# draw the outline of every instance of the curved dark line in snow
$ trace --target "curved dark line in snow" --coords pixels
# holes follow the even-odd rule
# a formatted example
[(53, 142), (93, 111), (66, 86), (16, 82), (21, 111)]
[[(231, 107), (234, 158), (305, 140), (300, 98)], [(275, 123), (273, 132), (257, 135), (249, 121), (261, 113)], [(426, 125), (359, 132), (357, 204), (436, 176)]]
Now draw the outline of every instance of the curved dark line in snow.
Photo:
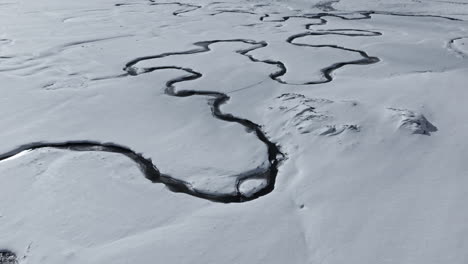
[(172, 13), (175, 16), (177, 16), (181, 14), (191, 12), (201, 8), (203, 7), (201, 5), (197, 5), (185, 3), (177, 2), (156, 2), (156, 0), (148, 0), (150, 1), (150, 5), (155, 5), (153, 6), (160, 5), (177, 5), (185, 8), (178, 10), (177, 10)]
[(126, 69), (129, 74), (137, 74), (136, 68), (131, 67), (140, 61), (160, 58), (177, 55), (187, 55), (206, 52), (210, 51), (209, 46), (213, 44), (222, 42), (227, 43), (239, 42), (252, 45), (254, 47), (247, 49), (235, 51), (238, 53), (247, 57), (253, 62), (260, 62), (271, 65), (275, 65), (279, 70), (270, 74), (270, 78), (277, 81), (281, 82), (278, 78), (284, 75), (287, 71), (286, 67), (283, 62), (272, 60), (259, 60), (254, 57), (248, 53), (254, 50), (262, 48), (269, 45), (264, 41), (260, 41), (258, 42), (253, 40), (239, 39), (233, 39), (231, 40), (217, 40), (197, 42), (193, 45), (200, 47), (192, 50), (177, 52), (172, 52), (164, 53), (157, 55), (138, 58), (127, 63)]
[[(373, 15), (387, 15), (391, 16), (414, 17), (418, 17), (437, 18), (454, 21), (465, 21), (462, 19), (445, 16), (440, 15), (422, 14), (414, 13), (390, 12), (370, 10), (366, 11), (345, 12), (337, 13), (328, 13), (326, 12), (320, 13), (304, 14), (305, 17), (310, 18), (322, 18), (327, 16), (340, 18), (344, 20), (356, 20), (371, 19)], [(346, 15), (354, 15), (356, 14), (362, 15), (359, 17), (346, 17)]]
[[(221, 40), (205, 41), (194, 43), (197, 48), (188, 51), (163, 53), (158, 55), (137, 58), (127, 63), (124, 69), (126, 73), (114, 77), (127, 77), (162, 70), (173, 69), (183, 71), (185, 75), (167, 81), (165, 91), (168, 95), (177, 97), (204, 96), (212, 98), (209, 102), (213, 116), (220, 120), (240, 124), (256, 135), (259, 140), (266, 145), (268, 152), (268, 167), (255, 169), (236, 175), (236, 192), (232, 194), (208, 193), (196, 189), (189, 183), (161, 173), (151, 160), (127, 147), (112, 143), (106, 143), (91, 141), (41, 142), (32, 143), (20, 146), (0, 156), (0, 161), (13, 157), (23, 152), (44, 148), (51, 148), (75, 151), (94, 151), (118, 153), (126, 156), (135, 162), (148, 180), (154, 183), (164, 183), (172, 192), (181, 192), (197, 197), (217, 202), (234, 203), (249, 201), (265, 195), (274, 190), (279, 165), (284, 158), (279, 146), (270, 141), (260, 125), (246, 119), (222, 112), (220, 107), (227, 102), (230, 98), (227, 94), (215, 91), (195, 90), (176, 90), (175, 84), (202, 78), (202, 74), (192, 69), (178, 66), (166, 66), (138, 69), (135, 65), (142, 61), (178, 55), (187, 55), (211, 51), (210, 45), (217, 43), (230, 43), (237, 42), (252, 45), (251, 48), (235, 51), (253, 61), (277, 66), (279, 70), (270, 74), (270, 78), (284, 84), (289, 84), (279, 78), (287, 73), (286, 66), (281, 61), (267, 60), (260, 60), (247, 53), (267, 46), (267, 42), (242, 39), (233, 39), (231, 40)], [(341, 29), (333, 30), (306, 32), (288, 37), (287, 42), (293, 45), (304, 47), (322, 47), (338, 49), (359, 53), (363, 58), (359, 60), (336, 63), (321, 70), (325, 80), (303, 83), (304, 84), (314, 84), (332, 82), (332, 72), (344, 66), (353, 64), (358, 65), (371, 64), (380, 61), (377, 57), (369, 56), (366, 52), (334, 45), (317, 45), (294, 43), (297, 39), (308, 35), (317, 36), (321, 35), (368, 36), (377, 36), (382, 33), (372, 31), (360, 30)], [(318, 24), (326, 24), (327, 22), (323, 17), (330, 16), (339, 17), (347, 20), (370, 19), (372, 14), (378, 14), (402, 16), (431, 17), (437, 17), (452, 20), (460, 21), (460, 19), (439, 16), (427, 15), (401, 14), (371, 11), (358, 12), (363, 17), (348, 18), (335, 14), (323, 13), (308, 15), (283, 17), (281, 21), (269, 21), (273, 22), (283, 22), (293, 17), (300, 17), (319, 20)], [(264, 187), (253, 194), (242, 194), (239, 188), (244, 181), (250, 179), (263, 179), (267, 182)], [(164, 3), (156, 3), (155, 0), (150, 0), (151, 4), (158, 5), (166, 5), (173, 4), (189, 8), (173, 12), (175, 16), (201, 8), (201, 6), (176, 2)], [(269, 15), (261, 16), (260, 20), (264, 21)], [(315, 24), (308, 24), (308, 28)]]
[[(154, 183), (164, 183), (172, 192), (185, 193), (197, 197), (217, 202), (229, 203), (234, 202), (242, 202), (246, 200), (239, 195), (232, 195), (214, 194), (201, 192), (193, 188), (190, 183), (177, 179), (161, 173), (153, 163), (151, 159), (146, 158), (141, 154), (134, 151), (127, 147), (112, 143), (103, 143), (95, 141), (69, 141), (65, 142), (37, 142), (24, 145), (17, 148), (7, 153), (0, 156), (0, 161), (5, 160), (26, 151), (30, 151), (45, 148), (50, 148), (73, 151), (87, 151), (115, 153), (124, 155), (133, 161), (138, 165), (140, 170), (145, 176), (149, 180)], [(258, 197), (249, 197), (253, 199)]]
[[(236, 175), (237, 181), (236, 185), (237, 191), (236, 195), (232, 196), (227, 194), (221, 197), (217, 194), (212, 194), (211, 200), (226, 202), (242, 202), (252, 200), (265, 195), (273, 191), (275, 184), (279, 166), (285, 155), (280, 151), (280, 147), (270, 141), (263, 131), (261, 126), (249, 120), (226, 113), (221, 112), (220, 106), (227, 102), (230, 98), (227, 94), (215, 91), (199, 90), (176, 90), (175, 84), (195, 80), (201, 78), (202, 74), (192, 69), (178, 66), (164, 66), (139, 69), (134, 66), (141, 61), (157, 59), (171, 56), (184, 55), (203, 53), (211, 51), (210, 46), (216, 43), (245, 43), (253, 46), (247, 49), (237, 50), (236, 52), (247, 57), (254, 62), (259, 62), (247, 53), (253, 50), (267, 46), (267, 42), (258, 42), (253, 40), (241, 39), (233, 39), (231, 40), (221, 40), (205, 41), (193, 43), (200, 48), (179, 52), (169, 52), (156, 55), (137, 58), (127, 63), (124, 69), (129, 75), (135, 76), (141, 74), (148, 73), (160, 70), (174, 69), (184, 71), (186, 75), (170, 80), (166, 83), (165, 94), (176, 97), (205, 96), (214, 98), (210, 101), (211, 110), (214, 117), (222, 121), (237, 123), (243, 126), (255, 134), (260, 141), (266, 145), (268, 152), (268, 168), (259, 168)], [(263, 179), (267, 182), (263, 188), (254, 194), (250, 195), (244, 195), (238, 190), (243, 181), (249, 179)]]
[[(304, 47), (325, 48), (333, 48), (360, 54), (363, 58), (359, 60), (344, 62), (339, 62), (322, 69), (321, 72), (325, 79), (320, 81), (313, 81), (295, 85), (309, 85), (327, 83), (333, 81), (332, 73), (336, 70), (348, 65), (367, 65), (376, 63), (380, 61), (379, 57), (369, 56), (365, 51), (354, 49), (352, 49), (336, 45), (317, 45), (298, 43), (294, 42), (296, 39), (310, 35), (314, 36), (325, 35), (340, 35), (353, 37), (360, 36), (358, 37), (379, 36), (383, 34), (379, 32), (356, 29), (337, 29), (339, 30), (334, 29), (328, 30), (301, 33), (289, 37), (286, 41), (292, 45)], [(314, 26), (327, 24), (329, 22), (323, 17), (334, 17), (346, 20), (358, 20), (371, 19), (373, 15), (407, 16), (412, 17), (422, 17), (439, 18), (454, 21), (464, 21), (464, 20), (445, 16), (407, 13), (402, 13), (375, 11), (357, 11), (359, 12), (337, 13), (330, 13), (326, 12), (300, 15), (284, 16), (279, 19), (273, 20), (265, 20), (270, 17), (270, 14), (265, 14), (259, 18), (261, 22), (284, 22), (292, 18), (302, 18), (319, 20), (315, 23), (309, 23), (305, 25), (306, 30), (310, 30)], [(273, 77), (272, 78), (281, 83), (286, 84), (294, 84), (281, 80), (281, 78), (286, 72), (286, 68), (284, 64), (280, 62), (277, 62), (278, 67), (284, 70), (280, 74)], [(361, 17), (346, 17), (346, 15), (356, 15), (357, 13)], [(354, 32), (356, 33), (346, 33), (346, 31)]]
[(361, 14), (368, 14), (370, 17), (372, 14), (383, 15), (397, 16), (410, 17), (422, 17), (433, 18), (437, 18), (454, 21), (465, 21), (465, 20), (457, 18), (455, 18), (447, 16), (437, 15), (426, 14), (408, 13), (391, 12), (379, 11), (360, 11)]
[[(307, 36), (337, 35), (353, 37), (360, 37), (379, 36), (383, 34), (375, 31), (362, 30), (356, 29), (332, 29), (334, 30), (329, 30), (309, 32), (302, 33), (291, 36), (285, 41), (293, 45), (302, 47), (325, 48), (329, 48), (338, 49), (350, 52), (358, 53), (362, 58), (362, 59), (345, 62), (339, 62), (325, 68), (321, 69), (322, 76), (324, 77), (324, 80), (307, 82), (303, 84), (307, 85), (320, 84), (331, 82), (334, 78), (332, 76), (333, 72), (347, 65), (367, 65), (376, 63), (380, 61), (379, 57), (369, 56), (365, 51), (354, 49), (348, 48), (336, 45), (318, 45), (299, 43), (293, 42), (297, 39)], [(349, 33), (345, 33), (348, 31)]]
[(461, 50), (455, 45), (458, 40), (466, 39), (468, 42), (468, 36), (462, 36), (464, 37), (459, 37), (449, 40), (448, 44), (447, 46), (449, 50), (451, 50), (457, 54), (463, 57), (468, 57), (468, 54), (465, 52)]
[(226, 13), (233, 13), (242, 14), (257, 15), (257, 13), (250, 11), (245, 10), (227, 9), (220, 9), (222, 10), (217, 10), (213, 13), (207, 15), (214, 16)]
[[(245, 43), (253, 47), (235, 51), (255, 62), (260, 62), (277, 66), (280, 70), (270, 74), (270, 78), (279, 82), (285, 83), (278, 78), (287, 72), (285, 65), (281, 61), (267, 60), (259, 60), (247, 53), (267, 46), (267, 42), (242, 39), (233, 39), (231, 40), (219, 40), (205, 41), (194, 43), (198, 48), (186, 51), (164, 53), (135, 59), (127, 63), (124, 69), (126, 73), (121, 75), (103, 78), (118, 78), (143, 74), (161, 70), (173, 69), (182, 71), (187, 74), (167, 81), (165, 91), (167, 95), (179, 97), (200, 96), (211, 97), (210, 104), (212, 113), (217, 119), (240, 124), (256, 135), (258, 139), (264, 143), (268, 151), (268, 167), (250, 170), (235, 176), (237, 180), (236, 185), (236, 193), (226, 194), (216, 192), (210, 193), (198, 190), (189, 183), (161, 173), (151, 160), (127, 147), (112, 143), (104, 143), (93, 141), (40, 142), (26, 144), (0, 156), (0, 161), (10, 158), (22, 152), (44, 148), (51, 148), (75, 151), (95, 151), (115, 153), (119, 153), (126, 156), (135, 162), (147, 179), (154, 183), (164, 183), (171, 191), (185, 193), (197, 197), (217, 202), (228, 203), (238, 203), (253, 200), (269, 193), (274, 190), (279, 165), (284, 158), (279, 146), (269, 140), (261, 126), (249, 120), (222, 112), (220, 107), (227, 102), (230, 98), (227, 94), (215, 91), (193, 90), (176, 90), (175, 85), (178, 83), (195, 80), (201, 78), (202, 74), (192, 69), (178, 66), (166, 66), (138, 69), (135, 65), (142, 61), (180, 55), (187, 55), (211, 51), (210, 46), (216, 43)], [(239, 189), (241, 184), (248, 179), (263, 179), (267, 184), (252, 194), (243, 194)], [(332, 81), (331, 72), (335, 69), (339, 68), (347, 64), (364, 64), (365, 62), (339, 63), (322, 70), (327, 78), (324, 82)], [(316, 34), (347, 34), (342, 32), (320, 32)], [(340, 47), (335, 48), (346, 49)], [(355, 50), (345, 49), (351, 51)]]
[[(268, 152), (268, 167), (250, 170), (234, 176), (237, 180), (235, 193), (227, 194), (215, 192), (209, 193), (198, 190), (189, 183), (161, 173), (151, 160), (127, 147), (113, 143), (105, 143), (94, 141), (39, 142), (32, 143), (20, 146), (0, 156), (0, 161), (13, 157), (23, 152), (45, 148), (51, 148), (75, 151), (93, 151), (118, 153), (126, 156), (135, 162), (147, 179), (154, 183), (164, 183), (172, 192), (179, 192), (216, 202), (229, 203), (236, 203), (250, 201), (265, 195), (274, 190), (279, 165), (284, 158), (284, 154), (280, 151), (280, 147), (268, 139), (261, 126), (249, 120), (225, 113), (220, 110), (221, 105), (227, 102), (231, 98), (223, 93), (214, 91), (176, 90), (175, 86), (177, 83), (195, 80), (201, 78), (202, 74), (189, 68), (174, 66), (166, 66), (147, 68), (139, 71), (133, 66), (141, 61), (166, 57), (176, 55), (201, 53), (210, 51), (210, 45), (221, 42), (239, 42), (252, 45), (252, 48), (236, 51), (254, 60), (254, 59), (245, 53), (266, 46), (266, 42), (259, 42), (241, 39), (221, 40), (209, 41), (194, 43), (201, 48), (180, 52), (165, 53), (153, 56), (138, 58), (127, 63), (124, 69), (127, 73), (116, 77), (134, 76), (161, 70), (173, 69), (182, 71), (188, 74), (169, 80), (166, 84), (165, 94), (178, 97), (205, 96), (213, 98), (210, 102), (212, 113), (216, 118), (224, 121), (237, 123), (243, 126), (256, 135), (258, 139), (266, 145)], [(251, 179), (262, 179), (267, 182), (262, 188), (251, 194), (244, 194), (238, 189), (244, 181)]]
[[(157, 2), (154, 0), (149, 0), (149, 5), (151, 6), (164, 5), (176, 5), (184, 8), (182, 9), (177, 10), (172, 13), (174, 16), (178, 16), (184, 13), (186, 13), (194, 11), (203, 7), (199, 5), (177, 2)], [(145, 4), (143, 3), (118, 3), (114, 5), (118, 7), (125, 6), (138, 5)]]
[[(238, 182), (235, 186), (239, 186), (243, 180), (261, 178), (266, 178), (270, 185), (251, 196), (244, 196), (238, 190), (236, 194), (207, 193), (197, 190), (192, 187), (190, 183), (174, 178), (159, 171), (150, 158), (146, 158), (140, 153), (134, 151), (127, 147), (113, 143), (105, 143), (94, 141), (85, 141), (47, 142), (36, 142), (23, 145), (16, 148), (4, 154), (0, 155), (0, 161), (3, 161), (23, 153), (44, 148), (49, 148), (72, 151), (87, 152), (99, 152), (116, 153), (124, 155), (136, 163), (141, 171), (147, 179), (154, 183), (163, 183), (172, 191), (178, 193), (185, 193), (196, 197), (205, 199), (216, 202), (229, 203), (238, 203), (252, 200), (271, 192), (274, 188), (274, 183), (275, 177), (269, 178), (272, 175), (276, 176), (277, 170), (275, 170), (278, 165), (281, 159), (280, 157), (276, 158), (277, 162), (272, 165), (275, 169), (262, 171), (256, 170), (249, 171), (243, 174), (238, 176)], [(173, 67), (167, 67), (168, 69)]]
[[(425, 14), (407, 13), (388, 12), (380, 11), (374, 11), (362, 11), (350, 12), (332, 13), (326, 12), (305, 14), (301, 15), (282, 16), (280, 19), (270, 20), (265, 20), (270, 17), (270, 14), (264, 14), (260, 17), (260, 21), (265, 22), (285, 22), (292, 18), (318, 19), (320, 21), (317, 23), (311, 23), (306, 25), (306, 29), (310, 29), (311, 26), (318, 25), (323, 25), (327, 23), (327, 20), (324, 19), (324, 17), (334, 17), (339, 18), (345, 20), (358, 20), (371, 19), (373, 15), (387, 15), (392, 16), (415, 17), (420, 17), (437, 18), (449, 20), (454, 21), (464, 21), (466, 20), (446, 16)], [(362, 15), (359, 17), (346, 17), (346, 15), (355, 15), (357, 14)]]

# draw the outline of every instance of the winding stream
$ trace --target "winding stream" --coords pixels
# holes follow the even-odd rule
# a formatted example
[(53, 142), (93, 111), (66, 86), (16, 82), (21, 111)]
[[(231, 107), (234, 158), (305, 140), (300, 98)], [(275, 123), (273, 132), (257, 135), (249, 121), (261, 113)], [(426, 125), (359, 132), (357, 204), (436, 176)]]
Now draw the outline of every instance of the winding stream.
[[(383, 34), (379, 32), (357, 29), (346, 29), (310, 30), (315, 25), (322, 25), (327, 23), (326, 17), (336, 17), (347, 20), (371, 19), (371, 15), (376, 14), (400, 16), (434, 17), (458, 21), (460, 19), (433, 15), (401, 14), (367, 11), (342, 14), (330, 13), (309, 14), (294, 16), (284, 16), (277, 20), (266, 20), (271, 16), (267, 13), (258, 18), (263, 22), (284, 22), (294, 17), (319, 20), (317, 23), (310, 23), (306, 25), (306, 32), (293, 35), (287, 38), (285, 42), (299, 47), (328, 48), (337, 49), (359, 54), (361, 58), (357, 60), (336, 63), (321, 69), (322, 79), (318, 81), (310, 81), (296, 84), (287, 82), (281, 79), (287, 72), (287, 67), (283, 62), (271, 59), (261, 60), (254, 57), (249, 52), (269, 46), (267, 42), (248, 39), (236, 39), (203, 41), (194, 43), (195, 48), (184, 51), (163, 53), (134, 59), (125, 64), (124, 73), (115, 77), (126, 78), (168, 69), (182, 72), (181, 76), (167, 81), (164, 90), (166, 95), (178, 97), (203, 96), (207, 97), (213, 116), (221, 121), (236, 123), (246, 128), (249, 133), (254, 133), (257, 138), (266, 146), (268, 154), (268, 166), (264, 168), (259, 168), (236, 175), (236, 193), (228, 194), (215, 192), (209, 193), (198, 190), (189, 183), (171, 176), (160, 172), (151, 159), (147, 158), (128, 147), (113, 143), (107, 143), (91, 141), (37, 142), (22, 145), (0, 156), (0, 161), (8, 159), (24, 152), (45, 148), (51, 148), (75, 151), (96, 151), (122, 154), (136, 163), (147, 179), (154, 183), (164, 183), (172, 192), (179, 192), (216, 202), (227, 203), (237, 203), (249, 201), (265, 195), (274, 190), (279, 167), (285, 156), (277, 143), (271, 141), (263, 130), (261, 125), (247, 119), (223, 112), (220, 107), (229, 101), (230, 97), (223, 92), (204, 90), (176, 90), (176, 84), (196, 80), (202, 77), (202, 73), (190, 68), (173, 65), (144, 68), (140, 69), (136, 66), (139, 62), (173, 56), (197, 54), (211, 51), (210, 46), (217, 43), (243, 43), (251, 46), (246, 49), (237, 50), (236, 53), (244, 56), (253, 62), (274, 65), (278, 68), (268, 76), (272, 79), (282, 84), (295, 85), (310, 85), (326, 83), (333, 81), (333, 72), (347, 65), (367, 65), (379, 62), (379, 58), (369, 55), (364, 51), (336, 45), (318, 45), (297, 43), (298, 39), (309, 36), (337, 35), (351, 37), (375, 37)], [(266, 183), (254, 193), (245, 194), (240, 191), (240, 187), (246, 180), (259, 179)], [(201, 8), (201, 6), (176, 2), (160, 2), (150, 1), (150, 5), (177, 5), (185, 8), (173, 12), (174, 16)], [(232, 10), (220, 10), (220, 13), (225, 12), (247, 12)], [(359, 17), (344, 17), (351, 14), (359, 14)], [(128, 4), (118, 4), (115, 6), (120, 6)]]

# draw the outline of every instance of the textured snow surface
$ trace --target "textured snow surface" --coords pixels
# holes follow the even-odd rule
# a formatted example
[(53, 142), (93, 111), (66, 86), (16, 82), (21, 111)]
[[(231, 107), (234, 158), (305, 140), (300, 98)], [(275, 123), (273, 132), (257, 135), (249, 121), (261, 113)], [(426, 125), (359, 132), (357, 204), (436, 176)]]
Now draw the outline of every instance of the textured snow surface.
[(468, 174), (466, 134), (468, 126), (468, 1), (404, 0), (335, 0), (329, 1), (283, 0), (201, 1), (93, 0), (69, 1), (57, 0), (11, 0), (0, 2), (0, 206), (0, 264), (205, 263), (336, 264), (351, 263), (464, 264), (468, 262)]

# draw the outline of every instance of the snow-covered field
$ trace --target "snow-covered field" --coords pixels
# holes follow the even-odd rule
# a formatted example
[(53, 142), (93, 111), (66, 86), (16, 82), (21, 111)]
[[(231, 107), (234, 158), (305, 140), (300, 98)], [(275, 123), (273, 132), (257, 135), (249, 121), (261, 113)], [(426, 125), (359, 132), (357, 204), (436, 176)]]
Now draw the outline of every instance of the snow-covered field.
[(468, 1), (422, 0), (334, 0), (330, 1), (296, 0), (187, 1), (183, 2), (135, 0), (0, 0), (0, 209), (0, 264), (205, 263), (335, 264), (352, 263), (463, 264), (468, 262), (468, 214), (465, 208), (468, 197), (468, 145), (465, 138), (468, 121)]

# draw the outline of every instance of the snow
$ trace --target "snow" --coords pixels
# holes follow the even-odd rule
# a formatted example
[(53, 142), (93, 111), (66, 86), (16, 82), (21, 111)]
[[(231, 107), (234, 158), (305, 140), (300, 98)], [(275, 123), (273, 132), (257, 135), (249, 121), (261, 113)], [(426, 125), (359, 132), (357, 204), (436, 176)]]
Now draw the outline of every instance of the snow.
[(454, 39), (449, 42), (449, 48), (450, 48), (454, 51), (460, 56), (463, 57), (468, 56), (468, 38), (464, 37), (459, 37)]
[[(468, 259), (468, 216), (466, 209), (468, 175), (466, 133), (467, 129), (468, 23), (468, 2), (423, 0), (367, 1), (360, 0), (322, 1), (213, 1), (183, 2), (92, 0), (73, 1), (45, 0), (30, 1), (12, 0), (0, 4), (0, 111), (0, 264), (53, 263), (287, 263), (466, 263)], [(151, 182), (141, 163), (150, 160), (169, 182)], [(77, 150), (72, 143), (102, 142), (103, 146)], [(179, 97), (185, 91), (208, 91), (210, 93)], [(127, 153), (106, 149), (112, 143), (126, 149)], [(200, 41), (213, 41), (206, 50)], [(50, 146), (30, 149), (36, 143)], [(62, 142), (69, 147), (53, 147)], [(217, 106), (216, 100), (228, 100)]]

